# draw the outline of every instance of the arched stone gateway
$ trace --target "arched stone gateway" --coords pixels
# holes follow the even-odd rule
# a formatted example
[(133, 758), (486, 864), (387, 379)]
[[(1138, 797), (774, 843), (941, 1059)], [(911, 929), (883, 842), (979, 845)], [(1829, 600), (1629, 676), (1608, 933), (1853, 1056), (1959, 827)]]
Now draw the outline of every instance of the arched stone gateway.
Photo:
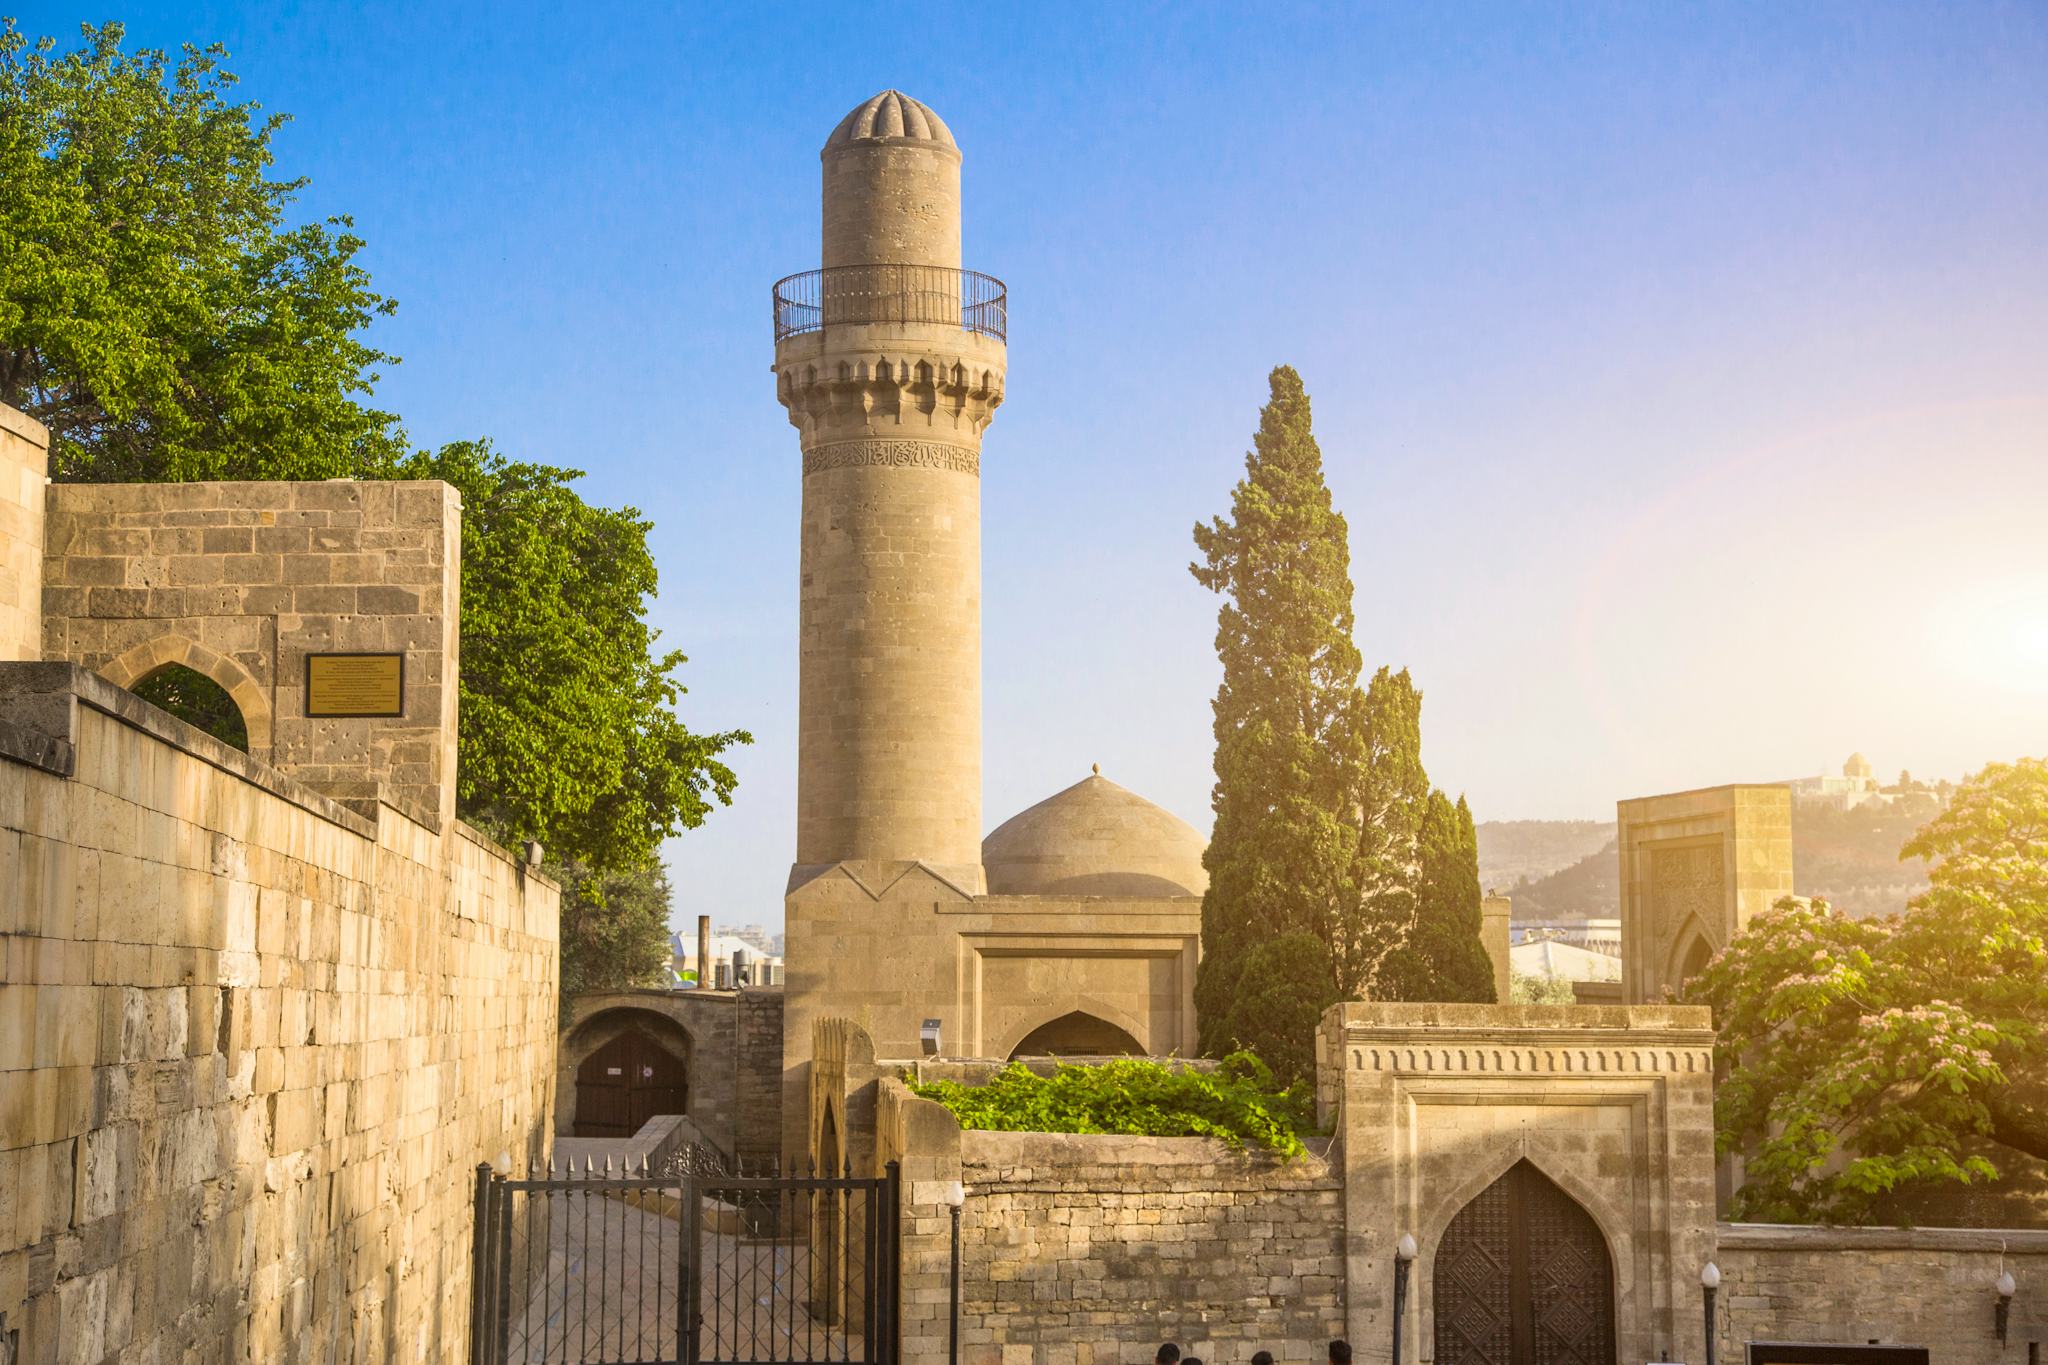
[(661, 1115), (688, 1115), (688, 1061), (667, 1049), (640, 1027), (629, 1027), (591, 1053), (577, 1070), (576, 1137), (629, 1137), (649, 1119)]
[(1433, 1284), (1436, 1365), (1613, 1365), (1616, 1355), (1613, 1266), (1606, 1241), (1589, 1213), (1526, 1159), (1513, 1166), (1453, 1217), (1435, 1257)]

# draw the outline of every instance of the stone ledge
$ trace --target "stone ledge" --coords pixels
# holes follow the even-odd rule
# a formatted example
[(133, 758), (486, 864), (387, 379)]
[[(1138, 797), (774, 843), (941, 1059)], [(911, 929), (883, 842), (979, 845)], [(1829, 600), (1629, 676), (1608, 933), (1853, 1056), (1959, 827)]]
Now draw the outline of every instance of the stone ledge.
[[(1506, 1045), (1512, 1036), (1523, 1047), (1552, 1035), (1572, 1046), (1592, 1046), (1586, 1035), (1600, 1033), (1627, 1036), (1629, 1042), (1649, 1045), (1653, 1039), (1690, 1047), (1712, 1043), (1711, 1010), (1702, 1006), (1638, 1005), (1632, 1006), (1530, 1005), (1497, 1005), (1351, 1002), (1332, 1006), (1324, 1015), (1321, 1028), (1326, 1040), (1333, 1018), (1341, 1026), (1345, 1043), (1377, 1039), (1435, 1045), (1470, 1041)], [(1610, 1045), (1624, 1045), (1618, 1037)]]
[(1003, 1168), (1010, 1171), (1045, 1169), (1062, 1174), (1089, 1169), (1212, 1167), (1239, 1179), (1263, 1179), (1277, 1176), (1302, 1183), (1332, 1176), (1328, 1161), (1313, 1150), (1300, 1157), (1288, 1159), (1250, 1144), (1238, 1149), (1218, 1138), (1035, 1132), (963, 1128), (961, 1146), (962, 1166)]
[(1899, 1228), (1723, 1223), (1716, 1228), (1718, 1247), (1725, 1250), (1811, 1251), (1880, 1250), (1958, 1251), (2021, 1254), (2048, 1254), (2048, 1230), (2026, 1229)]
[(510, 851), (473, 826), (458, 818), (455, 822), (455, 829), (483, 852), (499, 859), (514, 867), (520, 874), (559, 892), (561, 888), (560, 883), (544, 873), (537, 867), (527, 864), (523, 857), (516, 856)]
[(0, 743), (0, 754), (26, 762), (36, 762), (25, 754), (37, 747), (59, 765), (36, 763), (47, 770), (69, 778), (75, 771), (76, 721), (74, 705), (85, 705), (363, 838), (376, 839), (376, 823), (169, 714), (79, 665), (66, 662), (0, 662), (0, 704), (16, 737), (12, 748)]
[(20, 410), (5, 404), (0, 404), (0, 429), (46, 449), (49, 443), (47, 427)]

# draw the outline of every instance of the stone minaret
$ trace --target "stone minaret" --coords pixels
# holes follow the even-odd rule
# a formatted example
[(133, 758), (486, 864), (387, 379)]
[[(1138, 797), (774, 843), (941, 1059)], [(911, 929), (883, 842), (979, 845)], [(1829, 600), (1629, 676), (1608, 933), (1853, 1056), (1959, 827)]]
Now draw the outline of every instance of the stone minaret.
[(960, 150), (936, 113), (894, 90), (856, 107), (833, 131), (823, 149), (823, 269), (783, 280), (775, 289), (777, 394), (802, 437), (802, 500), (798, 837), (792, 889), (836, 862), (922, 860), (971, 893), (981, 892), (980, 439), (1003, 395), (1006, 354), (1002, 285), (960, 269)]

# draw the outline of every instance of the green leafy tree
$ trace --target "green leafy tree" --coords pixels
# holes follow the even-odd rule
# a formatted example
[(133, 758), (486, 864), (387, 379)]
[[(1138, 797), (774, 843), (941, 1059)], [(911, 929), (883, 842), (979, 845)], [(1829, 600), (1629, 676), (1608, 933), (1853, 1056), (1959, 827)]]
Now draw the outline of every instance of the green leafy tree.
[[(286, 118), (237, 101), (221, 48), (123, 52), (121, 25), (86, 26), (79, 49), (63, 53), (0, 24), (0, 397), (51, 428), (53, 477), (73, 481), (167, 482), (215, 479), (442, 478), (458, 487), (465, 501), (458, 812), (505, 842), (534, 838), (576, 868), (565, 905), (565, 953), (615, 952), (633, 980), (666, 949), (666, 932), (636, 895), (604, 926), (613, 891), (654, 878), (658, 844), (730, 800), (736, 780), (718, 756), (745, 733), (693, 734), (674, 714), (680, 653), (659, 652), (644, 613), (657, 584), (644, 520), (635, 510), (591, 507), (570, 486), (576, 471), (505, 460), (480, 441), (410, 454), (396, 419), (367, 402), (388, 356), (363, 340), (366, 327), (396, 306), (373, 290), (348, 219), (294, 225), (287, 215), (302, 180), (272, 178), (272, 137)], [(194, 689), (175, 678), (147, 683), (180, 713), (229, 727)], [(583, 978), (565, 962), (564, 988)]]
[(1757, 918), (1688, 987), (1689, 996), (1715, 1010), (1721, 1078), (1716, 1095), (1717, 1142), (1722, 1152), (1744, 1154), (1746, 1183), (1735, 1195), (1734, 1213), (1747, 1219), (1865, 1222), (1881, 1215), (1888, 1195), (1998, 1179), (2002, 1163), (2048, 1159), (2048, 761), (1991, 765), (1962, 784), (1948, 808), (1924, 827), (1900, 855), (1931, 860), (1931, 887), (1897, 917), (1849, 920), (1821, 901), (1786, 900)]
[(1466, 889), (1444, 861), (1433, 883), (1419, 843), (1432, 796), (1420, 757), (1420, 696), (1407, 673), (1383, 668), (1361, 689), (1346, 522), (1331, 502), (1305, 390), (1296, 371), (1275, 368), (1244, 476), (1233, 490), (1231, 515), (1196, 527), (1195, 579), (1223, 597), (1215, 643), (1225, 674), (1213, 705), (1215, 741), (1214, 832), (1204, 860), (1211, 879), (1203, 904), (1203, 955), (1195, 990), (1202, 1049), (1212, 1056), (1248, 1046), (1291, 1080), (1312, 1070), (1314, 1022), (1327, 1003), (1344, 998), (1481, 999), (1441, 970), (1464, 961), (1452, 938), (1467, 931), (1479, 953), (1476, 848), (1468, 822), (1443, 836), (1449, 845), (1469, 844), (1473, 861), (1469, 913), (1431, 929), (1432, 939), (1391, 978), (1381, 980), (1423, 914), (1457, 899)]
[(1509, 1003), (1520, 1005), (1572, 1005), (1576, 1003), (1576, 996), (1568, 980), (1548, 974), (1530, 974), (1516, 971), (1511, 973)]
[(629, 870), (652, 860), (662, 839), (702, 823), (714, 803), (729, 804), (737, 779), (719, 755), (751, 738), (744, 730), (697, 735), (671, 710), (684, 690), (674, 678), (685, 656), (657, 650), (657, 634), (645, 620), (646, 603), (657, 588), (656, 569), (646, 540), (650, 525), (633, 509), (594, 508), (569, 488), (579, 471), (505, 460), (485, 442), (464, 442), (409, 457), (397, 470), (403, 477), (444, 479), (463, 495), (464, 522), (458, 805), (465, 817), (506, 838), (536, 838), (557, 855), (603, 871)]
[(1266, 1050), (1263, 1056), (1278, 1075), (1300, 1079), (1314, 1075), (1316, 1031), (1323, 1011), (1339, 1000), (1328, 945), (1312, 933), (1296, 931), (1254, 944), (1246, 954), (1216, 1033), (1228, 1039), (1256, 1040)]
[(580, 993), (667, 985), (672, 965), (668, 935), (671, 889), (664, 869), (654, 862), (624, 872), (598, 873), (579, 863), (549, 865), (549, 870), (562, 884), (560, 968), (563, 1005)]
[(0, 25), (0, 399), (40, 419), (51, 430), (53, 478), (130, 481), (359, 476), (381, 472), (402, 448), (393, 419), (363, 402), (389, 357), (360, 339), (366, 324), (393, 309), (354, 259), (363, 245), (345, 218), (291, 226), (285, 213), (304, 181), (271, 179), (271, 137), (286, 119), (231, 99), (235, 78), (222, 68), (223, 50), (187, 48), (175, 63), (156, 50), (121, 51), (122, 25), (85, 26), (81, 48), (59, 55), (49, 38), (32, 43), (9, 19)]

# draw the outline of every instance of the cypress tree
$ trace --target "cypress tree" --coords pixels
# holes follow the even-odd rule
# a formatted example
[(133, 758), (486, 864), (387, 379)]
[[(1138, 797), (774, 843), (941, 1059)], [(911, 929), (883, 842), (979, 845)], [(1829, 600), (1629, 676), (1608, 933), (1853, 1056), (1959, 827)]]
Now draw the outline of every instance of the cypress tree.
[(1453, 804), (1441, 790), (1430, 790), (1419, 829), (1416, 853), (1416, 912), (1405, 942), (1391, 954), (1381, 978), (1383, 999), (1495, 1003), (1492, 967), (1480, 937), (1482, 915), (1476, 834), (1468, 804), (1462, 796)]
[[(1213, 705), (1215, 741), (1214, 832), (1204, 859), (1211, 879), (1203, 906), (1203, 951), (1195, 992), (1202, 1048), (1213, 1056), (1246, 1045), (1271, 1062), (1306, 1056), (1298, 1028), (1338, 995), (1330, 951), (1336, 920), (1349, 900), (1358, 837), (1347, 794), (1358, 737), (1354, 719), (1361, 658), (1355, 645), (1347, 525), (1331, 503), (1304, 385), (1290, 366), (1270, 373), (1270, 392), (1229, 515), (1194, 528), (1203, 560), (1190, 566), (1196, 580), (1224, 597), (1215, 642), (1225, 673)], [(1276, 1064), (1284, 1080), (1302, 1072)]]
[(1420, 757), (1420, 694), (1407, 673), (1382, 668), (1360, 689), (1346, 520), (1333, 507), (1301, 377), (1286, 365), (1270, 373), (1270, 393), (1228, 516), (1195, 527), (1197, 580), (1223, 597), (1215, 643), (1225, 672), (1213, 705), (1215, 743), (1214, 831), (1204, 859), (1210, 878), (1202, 913), (1203, 955), (1194, 988), (1201, 1048), (1211, 1056), (1249, 1046), (1285, 1081), (1312, 1075), (1315, 1025), (1323, 1010), (1339, 999), (1490, 1000), (1492, 976), (1480, 942), (1476, 842), (1468, 809), (1431, 790)]

